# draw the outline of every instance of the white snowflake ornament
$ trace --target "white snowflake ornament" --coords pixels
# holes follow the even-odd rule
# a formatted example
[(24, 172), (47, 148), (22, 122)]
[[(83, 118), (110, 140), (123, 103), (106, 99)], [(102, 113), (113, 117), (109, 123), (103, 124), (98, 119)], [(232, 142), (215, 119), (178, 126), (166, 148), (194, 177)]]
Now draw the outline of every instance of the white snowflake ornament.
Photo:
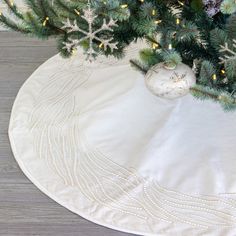
[(91, 59), (94, 55), (99, 54), (95, 51), (94, 47), (93, 42), (94, 39), (100, 42), (100, 47), (103, 47), (105, 51), (109, 48), (113, 53), (113, 50), (117, 49), (117, 42), (111, 42), (113, 41), (113, 37), (107, 39), (101, 38), (97, 35), (102, 31), (113, 31), (113, 27), (117, 26), (116, 21), (114, 21), (111, 17), (109, 22), (107, 23), (106, 19), (103, 20), (103, 24), (102, 25), (99, 29), (95, 30), (93, 28), (94, 22), (97, 17), (97, 15), (95, 15), (94, 11), (89, 4), (87, 9), (83, 10), (83, 14), (81, 17), (87, 22), (88, 26), (88, 31), (81, 29), (78, 25), (76, 19), (72, 24), (69, 18), (66, 22), (63, 22), (63, 26), (62, 29), (67, 30), (68, 33), (75, 32), (79, 32), (83, 34), (84, 35), (81, 39), (68, 38), (68, 41), (62, 43), (65, 45), (63, 48), (70, 52), (75, 48), (78, 47), (81, 42), (87, 39), (89, 40), (89, 48), (87, 52), (86, 51), (87, 57), (87, 59)]
[(221, 53), (225, 53), (223, 54), (225, 55), (219, 58), (221, 60), (221, 64), (223, 64), (227, 62), (229, 60), (231, 60), (236, 59), (236, 39), (233, 39), (233, 49), (231, 50), (228, 45), (228, 43), (225, 43), (225, 45), (220, 45), (221, 49), (220, 50)]

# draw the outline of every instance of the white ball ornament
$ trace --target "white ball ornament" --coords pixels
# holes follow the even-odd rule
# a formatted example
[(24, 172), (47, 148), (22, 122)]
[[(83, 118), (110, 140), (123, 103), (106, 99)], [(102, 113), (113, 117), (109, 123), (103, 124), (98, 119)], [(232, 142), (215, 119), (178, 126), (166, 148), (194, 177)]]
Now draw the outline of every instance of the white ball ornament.
[(164, 63), (159, 63), (151, 68), (147, 73), (145, 77), (145, 82), (147, 87), (154, 95), (165, 98), (169, 99), (173, 99), (178, 98), (184, 96), (188, 94), (191, 87), (193, 87), (196, 83), (196, 78), (194, 73), (192, 69), (188, 66), (182, 63), (179, 64), (174, 67), (169, 67)]

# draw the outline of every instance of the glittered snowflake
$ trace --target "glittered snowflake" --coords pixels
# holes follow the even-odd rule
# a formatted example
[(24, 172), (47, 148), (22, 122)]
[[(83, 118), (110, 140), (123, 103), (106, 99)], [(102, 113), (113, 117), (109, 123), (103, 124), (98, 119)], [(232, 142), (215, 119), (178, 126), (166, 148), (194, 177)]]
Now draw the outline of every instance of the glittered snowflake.
[(81, 17), (87, 22), (88, 26), (88, 31), (81, 29), (78, 25), (76, 20), (74, 20), (73, 24), (68, 18), (66, 22), (63, 22), (63, 26), (62, 29), (66, 29), (68, 33), (77, 32), (81, 32), (84, 36), (79, 39), (74, 39), (76, 38), (69, 37), (67, 41), (62, 43), (66, 46), (62, 47), (69, 52), (78, 47), (82, 41), (87, 40), (89, 40), (89, 48), (86, 53), (87, 55), (87, 59), (90, 59), (99, 53), (95, 50), (94, 40), (98, 41), (100, 43), (99, 46), (104, 48), (105, 52), (109, 47), (112, 53), (114, 49), (117, 49), (117, 42), (111, 42), (113, 41), (113, 37), (109, 38), (101, 38), (97, 35), (103, 31), (108, 31), (112, 32), (113, 31), (113, 27), (117, 26), (116, 21), (114, 21), (111, 17), (108, 23), (105, 18), (104, 20), (103, 18), (103, 23), (99, 29), (93, 30), (94, 22), (97, 17), (97, 15), (95, 15), (94, 11), (89, 5), (88, 8), (83, 11), (83, 15)]
[(230, 60), (236, 60), (236, 39), (233, 39), (233, 46), (232, 44), (233, 49), (230, 49), (228, 45), (228, 43), (224, 43), (226, 44), (224, 45), (219, 46), (221, 47), (220, 52), (224, 54), (225, 55), (219, 58), (221, 60), (221, 64), (223, 64)]

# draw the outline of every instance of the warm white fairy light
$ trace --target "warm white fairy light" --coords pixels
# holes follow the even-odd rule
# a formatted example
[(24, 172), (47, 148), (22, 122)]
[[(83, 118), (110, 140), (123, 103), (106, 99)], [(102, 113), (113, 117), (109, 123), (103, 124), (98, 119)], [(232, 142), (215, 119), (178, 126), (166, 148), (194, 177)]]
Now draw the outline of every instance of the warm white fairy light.
[(163, 21), (158, 19), (156, 21), (155, 19), (155, 24), (159, 24)]
[(176, 20), (176, 24), (179, 25), (180, 23), (180, 19), (178, 17)]
[(43, 26), (47, 26), (46, 25), (49, 20), (49, 17), (46, 17), (43, 23)]
[(157, 43), (153, 43), (152, 46), (153, 49), (157, 49), (159, 46)]
[(177, 2), (182, 6), (184, 6), (184, 3), (180, 1)]
[(224, 69), (222, 69), (221, 72), (223, 74), (225, 74), (226, 73)]
[(76, 9), (74, 9), (75, 13), (78, 15), (80, 15), (80, 12)]
[(128, 6), (128, 4), (122, 4), (120, 7), (123, 9), (127, 8)]
[(212, 78), (214, 81), (217, 80), (217, 75), (215, 74), (213, 74)]

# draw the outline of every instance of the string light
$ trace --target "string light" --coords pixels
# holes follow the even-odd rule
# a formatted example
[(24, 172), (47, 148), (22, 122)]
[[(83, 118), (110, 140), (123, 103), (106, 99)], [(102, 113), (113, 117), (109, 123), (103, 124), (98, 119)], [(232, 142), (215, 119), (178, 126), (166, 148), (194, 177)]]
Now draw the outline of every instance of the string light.
[(152, 45), (152, 49), (156, 49), (160, 46), (156, 43), (153, 43)]
[(102, 48), (103, 47), (103, 43), (100, 43), (99, 48)]
[(223, 74), (225, 74), (226, 73), (224, 69), (222, 69), (221, 72)]
[(171, 50), (172, 50), (172, 44), (169, 44), (168, 49)]
[(73, 10), (75, 11), (77, 15), (80, 15), (80, 12), (76, 9)]
[(158, 20), (160, 19), (156, 20), (155, 19), (155, 24), (159, 24), (163, 21), (162, 20)]
[(128, 4), (122, 4), (120, 7), (123, 9), (128, 7)]
[(184, 6), (184, 3), (180, 1), (177, 2), (182, 6)]
[(43, 26), (46, 26), (47, 22), (49, 19), (49, 17), (46, 17), (43, 23)]
[(77, 49), (75, 48), (73, 49), (72, 50), (72, 54), (74, 57), (77, 53)]
[(156, 10), (154, 8), (152, 11), (152, 15), (155, 16), (156, 14)]
[(14, 6), (14, 1), (12, 0), (10, 2), (11, 7), (12, 6)]
[(145, 1), (143, 0), (138, 0), (142, 3)]
[(212, 78), (214, 81), (217, 80), (217, 75), (215, 74), (213, 74)]
[(176, 24), (179, 25), (180, 23), (180, 19), (178, 17), (176, 20)]

